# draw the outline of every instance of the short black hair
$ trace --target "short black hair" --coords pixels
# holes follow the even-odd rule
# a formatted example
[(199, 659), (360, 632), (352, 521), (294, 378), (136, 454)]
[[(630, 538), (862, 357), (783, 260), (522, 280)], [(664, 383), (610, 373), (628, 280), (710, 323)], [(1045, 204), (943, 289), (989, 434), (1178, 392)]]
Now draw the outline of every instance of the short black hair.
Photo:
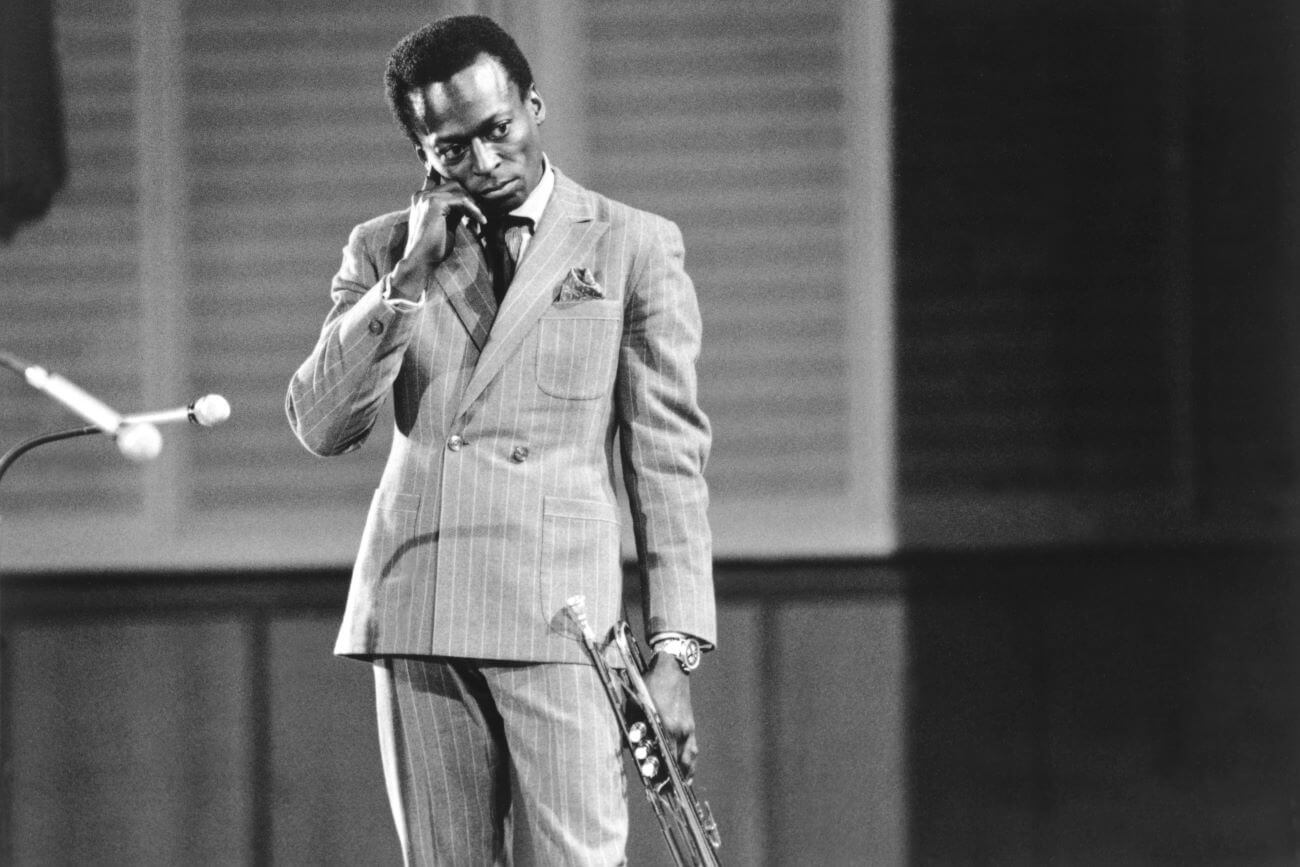
[(519, 90), (522, 99), (534, 84), (532, 72), (526, 59), (513, 39), (491, 19), (481, 15), (445, 16), (422, 27), (403, 38), (390, 53), (385, 70), (385, 90), (389, 106), (402, 129), (416, 146), (420, 145), (414, 126), (410, 94), (436, 82), (445, 82), (458, 72), (473, 64), (480, 55), (487, 54), (500, 62), (510, 80)]

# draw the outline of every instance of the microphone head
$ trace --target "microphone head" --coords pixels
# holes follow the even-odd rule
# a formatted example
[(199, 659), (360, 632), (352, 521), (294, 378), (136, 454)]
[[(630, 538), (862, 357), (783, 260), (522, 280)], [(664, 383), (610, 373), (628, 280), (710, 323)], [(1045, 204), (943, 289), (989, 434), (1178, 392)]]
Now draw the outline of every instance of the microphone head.
[(225, 421), (229, 418), (231, 411), (230, 404), (222, 395), (211, 394), (198, 398), (190, 407), (190, 418), (199, 425), (210, 427)]
[(114, 435), (120, 451), (131, 460), (143, 462), (155, 459), (162, 450), (162, 436), (155, 425), (146, 422), (122, 425)]

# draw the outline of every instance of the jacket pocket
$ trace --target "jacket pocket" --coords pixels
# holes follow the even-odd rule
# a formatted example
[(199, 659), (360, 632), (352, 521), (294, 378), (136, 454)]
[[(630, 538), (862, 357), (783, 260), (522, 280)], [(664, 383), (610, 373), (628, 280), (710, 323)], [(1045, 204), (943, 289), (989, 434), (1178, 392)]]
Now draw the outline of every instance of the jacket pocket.
[(589, 300), (566, 306), (553, 306), (539, 321), (536, 373), (539, 388), (548, 395), (565, 399), (588, 400), (610, 393), (616, 372), (623, 303), (618, 300)]
[(603, 634), (618, 618), (622, 597), (621, 532), (617, 506), (606, 502), (547, 496), (544, 500), (542, 525), (540, 583), (539, 590), (542, 613), (551, 631), (577, 639), (579, 633), (567, 614), (566, 605), (570, 598), (579, 595), (584, 597), (588, 620), (601, 642), (607, 637)]
[(397, 568), (403, 552), (402, 546), (410, 542), (415, 532), (417, 516), (421, 498), (417, 495), (378, 490), (374, 494), (360, 544), (360, 551), (356, 568), (374, 580), (388, 578)]

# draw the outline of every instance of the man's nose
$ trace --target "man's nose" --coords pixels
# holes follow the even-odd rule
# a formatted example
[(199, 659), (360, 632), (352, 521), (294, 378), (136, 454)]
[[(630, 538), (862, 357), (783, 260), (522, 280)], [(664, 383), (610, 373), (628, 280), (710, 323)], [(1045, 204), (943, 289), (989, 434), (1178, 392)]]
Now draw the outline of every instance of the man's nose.
[(481, 174), (489, 174), (496, 168), (500, 161), (499, 157), (493, 149), (479, 139), (472, 139), (471, 144), (474, 171)]

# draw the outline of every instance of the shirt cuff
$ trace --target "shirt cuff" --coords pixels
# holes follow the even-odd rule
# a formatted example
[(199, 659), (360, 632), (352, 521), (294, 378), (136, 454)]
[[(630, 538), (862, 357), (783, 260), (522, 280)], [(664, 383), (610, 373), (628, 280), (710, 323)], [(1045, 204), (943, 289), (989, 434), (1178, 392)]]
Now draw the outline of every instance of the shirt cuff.
[(676, 631), (662, 631), (656, 633), (648, 639), (648, 643), (653, 650), (654, 643), (664, 640), (676, 638), (690, 638), (695, 640), (700, 645), (701, 651), (706, 652), (712, 650), (714, 646), (710, 643), (690, 634)]
[(410, 312), (418, 309), (423, 306), (426, 294), (422, 291), (419, 299), (413, 300), (392, 296), (391, 274), (385, 276), (383, 282), (382, 299), (389, 308), (397, 312)]

